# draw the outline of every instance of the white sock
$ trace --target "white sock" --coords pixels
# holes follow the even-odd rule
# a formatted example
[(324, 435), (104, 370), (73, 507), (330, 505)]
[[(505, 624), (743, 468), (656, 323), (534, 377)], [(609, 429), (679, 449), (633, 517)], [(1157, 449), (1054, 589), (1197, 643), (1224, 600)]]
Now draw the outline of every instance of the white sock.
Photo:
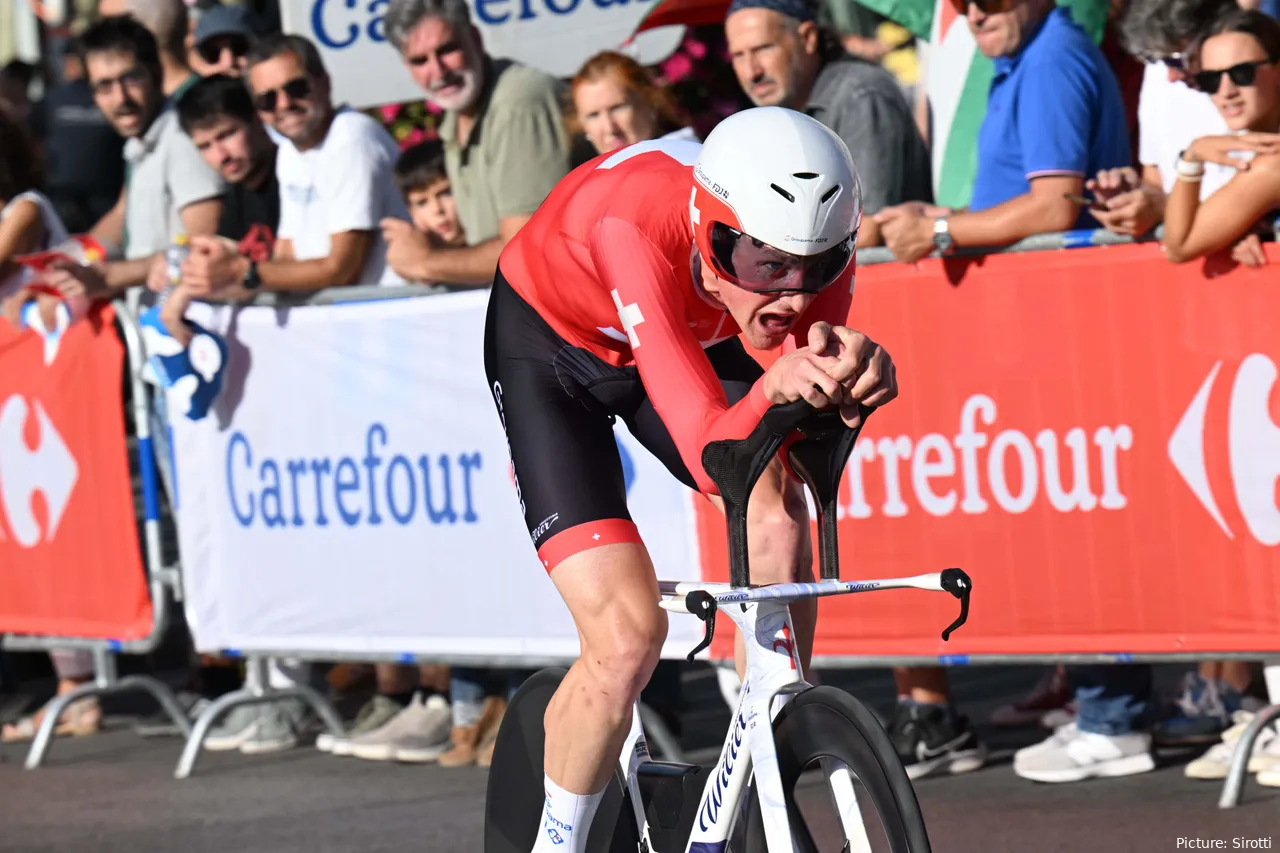
[(588, 833), (592, 819), (604, 792), (585, 795), (571, 793), (559, 787), (544, 774), (545, 801), (542, 819), (532, 853), (585, 853)]

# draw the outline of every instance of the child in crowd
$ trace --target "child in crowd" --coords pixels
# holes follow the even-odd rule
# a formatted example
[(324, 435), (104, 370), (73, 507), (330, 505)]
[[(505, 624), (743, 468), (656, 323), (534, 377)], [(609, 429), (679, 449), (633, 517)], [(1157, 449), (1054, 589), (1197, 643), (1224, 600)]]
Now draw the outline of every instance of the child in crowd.
[(439, 247), (460, 247), (466, 245), (465, 235), (457, 213), (449, 179), (445, 170), (443, 145), (438, 141), (428, 141), (412, 146), (401, 153), (394, 170), (394, 177), (406, 203), (414, 227), (426, 234), (432, 245)]

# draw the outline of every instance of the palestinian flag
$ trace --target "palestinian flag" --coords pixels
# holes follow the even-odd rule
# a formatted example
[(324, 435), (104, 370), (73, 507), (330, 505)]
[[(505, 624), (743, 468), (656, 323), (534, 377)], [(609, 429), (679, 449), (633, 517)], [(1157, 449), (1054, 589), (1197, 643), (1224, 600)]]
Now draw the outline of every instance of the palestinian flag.
[[(858, 0), (862, 5), (879, 13), (909, 30), (919, 39), (928, 43), (924, 83), (930, 102), (933, 122), (931, 145), (935, 198), (939, 205), (959, 208), (969, 204), (977, 162), (977, 134), (984, 117), (987, 98), (994, 71), (992, 62), (979, 53), (966, 22), (949, 0)], [(1074, 19), (1099, 43), (1103, 36), (1109, 4), (1106, 0), (1069, 0), (1058, 4), (1068, 6)]]

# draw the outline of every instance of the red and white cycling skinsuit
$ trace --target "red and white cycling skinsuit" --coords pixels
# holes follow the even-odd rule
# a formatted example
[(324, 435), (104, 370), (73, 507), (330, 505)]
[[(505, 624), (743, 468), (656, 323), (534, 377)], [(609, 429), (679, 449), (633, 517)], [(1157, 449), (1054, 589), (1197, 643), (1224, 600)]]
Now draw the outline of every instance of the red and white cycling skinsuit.
[[(485, 346), (486, 370), (507, 434), (527, 525), (548, 571), (570, 554), (607, 542), (640, 541), (627, 510), (610, 415), (624, 418), (634, 435), (682, 481), (708, 495), (717, 491), (701, 464), (701, 452), (710, 441), (745, 438), (771, 404), (762, 390), (762, 369), (742, 350), (736, 321), (693, 280), (692, 167), (700, 146), (686, 141), (656, 140), (597, 157), (565, 177), (503, 252), (489, 310)], [(809, 326), (821, 319), (838, 326), (847, 323), (854, 264), (816, 298), (788, 335), (783, 352), (807, 345)]]

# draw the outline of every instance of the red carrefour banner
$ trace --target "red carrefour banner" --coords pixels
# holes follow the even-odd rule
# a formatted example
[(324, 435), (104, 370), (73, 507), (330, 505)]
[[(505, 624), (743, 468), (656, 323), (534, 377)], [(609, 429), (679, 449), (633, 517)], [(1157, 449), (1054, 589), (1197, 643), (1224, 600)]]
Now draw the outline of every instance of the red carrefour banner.
[[(848, 461), (840, 498), (842, 577), (849, 579), (918, 574), (958, 565), (975, 581), (969, 622), (945, 644), (939, 635), (959, 611), (949, 595), (911, 590), (875, 592), (822, 600), (816, 655), (911, 655), (1280, 651), (1280, 394), (1275, 390), (1280, 348), (1280, 250), (1268, 248), (1269, 266), (1208, 275), (1199, 263), (1175, 267), (1152, 244), (871, 266), (859, 270), (851, 323), (884, 345), (897, 363), (901, 396), (872, 417)], [(723, 517), (700, 500), (699, 533), (708, 577), (727, 579)], [(731, 655), (730, 632), (724, 632), (712, 653)]]
[(152, 612), (139, 546), (128, 464), (122, 397), (123, 348), (114, 329), (112, 308), (104, 305), (48, 343), (33, 331), (19, 333), (0, 320), (0, 632), (92, 637), (126, 640), (147, 636), (151, 628)]

